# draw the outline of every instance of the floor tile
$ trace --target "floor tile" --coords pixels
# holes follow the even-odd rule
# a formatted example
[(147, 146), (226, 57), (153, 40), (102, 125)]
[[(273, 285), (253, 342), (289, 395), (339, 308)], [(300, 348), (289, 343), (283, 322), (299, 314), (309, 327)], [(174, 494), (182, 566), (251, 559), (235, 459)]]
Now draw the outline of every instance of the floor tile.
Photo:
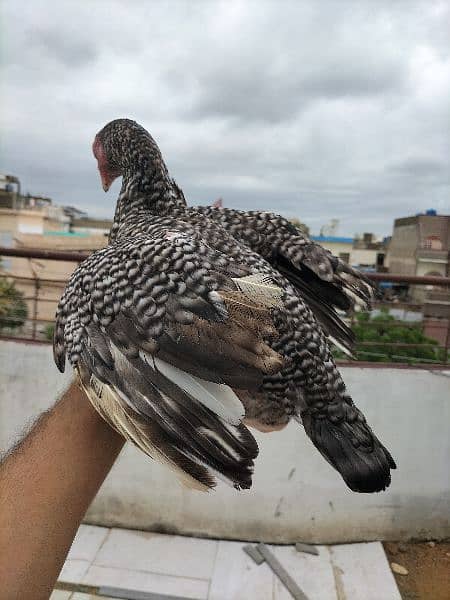
[(349, 600), (402, 600), (381, 543), (377, 542), (367, 543), (350, 544), (330, 546), (329, 550), (334, 569), (337, 586), (342, 596)]
[(235, 542), (219, 541), (217, 554), (213, 571), (208, 600), (240, 600), (244, 599), (273, 600), (273, 575), (267, 564), (256, 565), (253, 561), (242, 549), (246, 544)]
[(92, 562), (110, 530), (108, 528), (86, 525), (82, 524), (79, 528), (68, 555), (69, 559), (87, 560)]
[[(319, 551), (318, 556), (297, 552), (294, 546), (268, 546), (289, 574), (308, 598), (308, 600), (337, 600), (334, 576), (327, 547), (321, 546), (316, 546)], [(274, 586), (274, 600), (291, 600), (292, 596), (278, 577), (275, 577)]]
[(50, 600), (72, 600), (73, 596), (71, 596), (72, 592), (71, 591), (59, 590), (54, 590), (51, 595), (49, 599)]
[(151, 592), (168, 595), (181, 596), (198, 600), (206, 600), (208, 594), (209, 584), (208, 580), (197, 579), (184, 577), (178, 577), (140, 571), (136, 571), (118, 568), (91, 566), (83, 579), (83, 583), (91, 585), (117, 587), (147, 592)]
[(70, 598), (69, 600), (117, 600), (117, 598), (108, 597), (104, 596), (100, 596), (92, 594), (88, 594), (80, 592), (74, 592)]
[[(203, 600), (239, 600), (243, 599), (274, 600), (290, 600), (291, 596), (282, 583), (273, 573), (267, 564), (257, 565), (243, 551), (244, 544), (239, 542), (217, 541), (150, 533), (138, 531), (88, 526), (80, 527), (68, 558), (59, 577), (60, 581), (108, 586)], [(380, 542), (326, 546), (318, 546), (319, 556), (297, 552), (293, 546), (268, 546), (286, 570), (310, 600), (336, 600), (340, 598), (351, 600), (401, 600), (395, 581)], [(95, 596), (79, 592), (72, 593), (56, 589), (50, 600), (94, 600)]]
[(94, 566), (115, 567), (126, 569), (201, 579), (210, 579), (218, 545), (216, 541), (127, 530), (113, 529), (110, 533), (94, 560)]
[(90, 562), (85, 560), (67, 559), (59, 575), (58, 580), (61, 581), (76, 583), (80, 583), (84, 575), (87, 571), (90, 565)]

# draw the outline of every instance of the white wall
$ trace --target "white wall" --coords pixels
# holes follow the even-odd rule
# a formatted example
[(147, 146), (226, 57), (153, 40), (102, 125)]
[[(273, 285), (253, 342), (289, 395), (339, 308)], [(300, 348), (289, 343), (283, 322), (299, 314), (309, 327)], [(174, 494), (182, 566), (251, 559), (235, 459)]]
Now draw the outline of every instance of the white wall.
[(325, 248), (331, 251), (335, 256), (339, 256), (340, 253), (348, 253), (351, 255), (353, 248), (353, 242), (349, 242), (323, 241), (316, 242)]
[[(229, 538), (289, 542), (300, 540), (319, 542), (411, 538), (444, 538), (450, 536), (449, 510), (450, 500), (450, 443), (448, 429), (450, 418), (450, 377), (443, 373), (409, 369), (390, 369), (346, 367), (342, 371), (350, 391), (380, 437), (391, 450), (398, 464), (390, 490), (381, 494), (365, 495), (352, 493), (312, 446), (299, 426), (292, 424), (283, 432), (257, 436), (261, 451), (256, 464), (253, 490), (240, 493), (221, 485), (216, 491), (206, 494), (183, 489), (165, 468), (153, 462), (129, 445), (124, 450), (86, 516), (86, 522)], [(29, 422), (53, 401), (57, 393), (67, 382), (67, 376), (61, 376), (53, 365), (50, 347), (0, 341), (0, 447), (7, 448)]]
[(416, 275), (421, 276), (427, 275), (431, 273), (440, 273), (441, 276), (446, 277), (447, 263), (446, 261), (427, 261), (422, 259), (417, 262)]
[(359, 248), (352, 248), (350, 258), (350, 263), (353, 265), (364, 265), (375, 266), (377, 263), (377, 256), (379, 253), (379, 251), (371, 249)]

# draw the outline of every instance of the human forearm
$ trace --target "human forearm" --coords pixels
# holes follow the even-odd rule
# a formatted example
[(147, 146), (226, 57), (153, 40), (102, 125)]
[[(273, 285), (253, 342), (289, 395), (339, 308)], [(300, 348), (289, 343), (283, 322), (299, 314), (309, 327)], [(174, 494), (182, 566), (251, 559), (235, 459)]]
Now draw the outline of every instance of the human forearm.
[(91, 406), (83, 391), (73, 384), (55, 406), (40, 418), (26, 438), (0, 465), (0, 576), (3, 598), (7, 600), (45, 599), (49, 596), (83, 516), (123, 446), (124, 440), (101, 419)]

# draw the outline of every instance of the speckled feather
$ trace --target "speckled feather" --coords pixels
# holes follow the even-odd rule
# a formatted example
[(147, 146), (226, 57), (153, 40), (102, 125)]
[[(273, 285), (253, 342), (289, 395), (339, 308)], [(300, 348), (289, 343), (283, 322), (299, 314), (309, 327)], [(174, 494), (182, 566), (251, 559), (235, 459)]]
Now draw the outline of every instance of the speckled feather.
[[(54, 343), (55, 361), (63, 370), (66, 352), (73, 366), (92, 372), (97, 379), (119, 391), (142, 416), (142, 400), (134, 389), (145, 396), (142, 377), (153, 387), (152, 410), (168, 396), (168, 383), (156, 376), (150, 360), (143, 360), (141, 355), (162, 357), (165, 361), (206, 380), (230, 385), (242, 400), (248, 420), (267, 426), (282, 426), (291, 418), (300, 419), (313, 443), (355, 491), (378, 491), (390, 484), (390, 469), (396, 467), (391, 457), (372, 432), (361, 412), (354, 406), (331, 355), (327, 333), (338, 334), (348, 347), (351, 342), (333, 307), (348, 309), (358, 303), (369, 303), (372, 290), (370, 284), (279, 216), (263, 213), (186, 206), (183, 193), (169, 175), (156, 143), (144, 129), (130, 120), (112, 121), (98, 135), (111, 170), (124, 176), (108, 247), (92, 255), (75, 271), (60, 301)], [(239, 447), (222, 456), (230, 441), (219, 443), (220, 449), (204, 446), (199, 427), (190, 430), (190, 438), (168, 409), (170, 440), (154, 434), (158, 451), (170, 447), (183, 455), (186, 464), (171, 455), (170, 460), (208, 488), (214, 483), (211, 474), (222, 476), (238, 488), (251, 485), (252, 460), (256, 455), (254, 440), (243, 424), (231, 436)], [(235, 280), (251, 276), (280, 289), (278, 300), (270, 309), (245, 295)], [(205, 412), (204, 419), (215, 436), (225, 436), (223, 422)], [(178, 397), (177, 413), (188, 410), (186, 397)], [(245, 438), (244, 446), (236, 441), (240, 436)], [(167, 424), (163, 418), (158, 425), (164, 429)], [(126, 362), (119, 360), (117, 352), (126, 357)]]

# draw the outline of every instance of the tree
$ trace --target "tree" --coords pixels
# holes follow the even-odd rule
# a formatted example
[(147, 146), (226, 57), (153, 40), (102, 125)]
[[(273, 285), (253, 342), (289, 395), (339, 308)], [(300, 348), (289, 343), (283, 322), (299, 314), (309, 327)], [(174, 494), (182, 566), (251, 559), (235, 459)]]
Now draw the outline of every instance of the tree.
[[(423, 334), (421, 323), (413, 323), (400, 320), (389, 314), (388, 309), (384, 307), (378, 315), (372, 317), (370, 313), (358, 313), (352, 329), (356, 336), (355, 351), (356, 359), (374, 362), (405, 362), (409, 363), (432, 362), (444, 362), (446, 349), (440, 348), (437, 341), (428, 337)], [(342, 352), (336, 351), (335, 358), (345, 358)]]
[(13, 282), (9, 281), (6, 277), (2, 276), (0, 279), (0, 331), (6, 328), (10, 329), (14, 329), (23, 325), (27, 318), (28, 314), (28, 310), (27, 305), (23, 298), (23, 294), (18, 290), (16, 288)]
[(48, 341), (52, 341), (54, 336), (54, 334), (55, 324), (53, 323), (46, 325), (44, 331), (45, 337)]

